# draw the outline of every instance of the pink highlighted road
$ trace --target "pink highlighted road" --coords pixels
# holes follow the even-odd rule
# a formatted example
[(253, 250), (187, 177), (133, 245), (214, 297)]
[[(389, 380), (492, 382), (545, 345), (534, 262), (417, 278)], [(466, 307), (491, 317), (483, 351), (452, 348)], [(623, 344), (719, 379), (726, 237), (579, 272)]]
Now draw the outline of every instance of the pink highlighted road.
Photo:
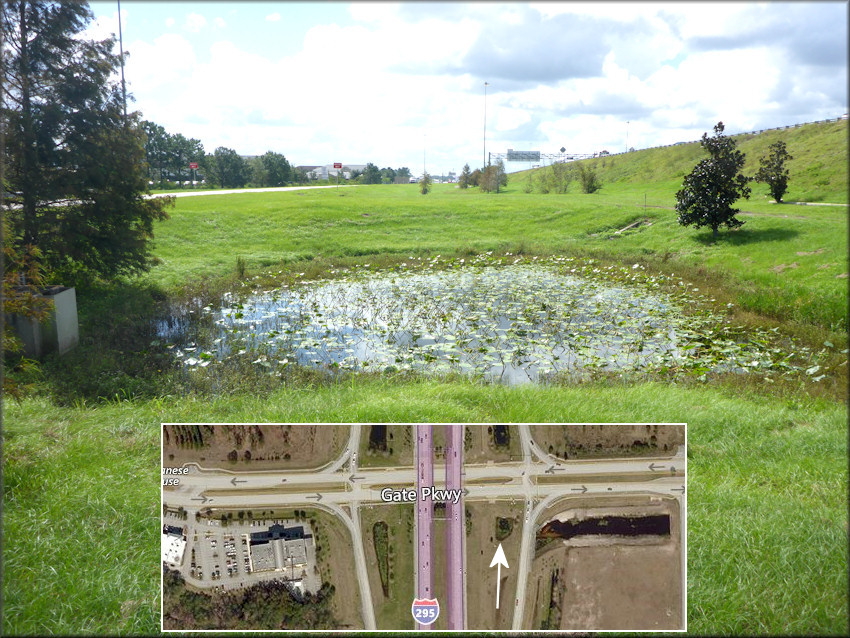
[[(433, 472), (433, 456), (432, 423), (416, 425), (416, 437), (417, 497), (416, 504), (417, 560), (418, 569), (416, 599), (434, 599), (432, 570), (433, 560), (432, 532), (433, 526), (433, 505), (431, 500), (418, 498), (422, 493), (423, 486), (430, 488), (434, 485)], [(424, 630), (430, 630), (431, 626), (417, 623), (417, 629)]]
[[(465, 510), (461, 491), (461, 496), (457, 504), (449, 500), (446, 507), (448, 521), (446, 533), (447, 547), (447, 617), (449, 630), (464, 630), (465, 607), (464, 584), (464, 549), (463, 545), (465, 538)], [(446, 424), (447, 431), (446, 466), (446, 490), (462, 490), (462, 468), (463, 464), (464, 424)]]

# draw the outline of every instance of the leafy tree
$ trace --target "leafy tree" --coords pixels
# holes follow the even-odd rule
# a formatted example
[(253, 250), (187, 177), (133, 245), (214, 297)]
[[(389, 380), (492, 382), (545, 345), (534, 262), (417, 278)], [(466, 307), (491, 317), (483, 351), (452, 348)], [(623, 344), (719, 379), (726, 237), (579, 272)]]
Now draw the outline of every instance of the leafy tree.
[(705, 132), (700, 144), (709, 154), (708, 158), (701, 160), (684, 180), (683, 188), (676, 193), (678, 220), (682, 226), (692, 225), (696, 227), (708, 226), (712, 228), (714, 238), (716, 239), (719, 226), (725, 225), (729, 228), (737, 228), (745, 223), (735, 217), (739, 210), (732, 208), (732, 204), (741, 197), (749, 198), (751, 190), (747, 184), (750, 179), (740, 172), (745, 162), (745, 155), (736, 148), (735, 141), (723, 135), (724, 126), (721, 121), (714, 127), (715, 135), (712, 139)]
[(396, 176), (396, 171), (389, 167), (380, 169), (381, 175), (381, 182), (387, 184), (392, 184)]
[(35, 247), (51, 281), (63, 276), (71, 284), (75, 276), (99, 275), (106, 278), (147, 270), (153, 262), (148, 250), (155, 220), (166, 218), (165, 208), (173, 199), (144, 199), (147, 186), (144, 138), (137, 113), (124, 117), (121, 86), (114, 80), (120, 61), (113, 52), (114, 36), (97, 42), (80, 37), (94, 16), (85, 2), (34, 2), (30, 0), (5, 0), (2, 4), (2, 118), (7, 132), (3, 161), (7, 168), (3, 185), (7, 191), (13, 248)]
[(303, 184), (307, 181), (307, 177), (306, 173), (302, 168), (298, 167), (292, 167), (291, 170), (292, 180), (299, 184)]
[(149, 175), (151, 179), (158, 182), (162, 182), (166, 180), (166, 170), (169, 141), (169, 136), (163, 127), (153, 122), (145, 120), (141, 122), (141, 127), (145, 135), (145, 150), (146, 160), (149, 167)]
[(151, 179), (159, 182), (163, 182), (168, 179), (183, 180), (191, 176), (190, 162), (199, 162), (204, 156), (203, 146), (199, 140), (191, 138), (187, 138), (181, 134), (170, 135), (162, 126), (147, 120), (141, 122), (141, 127), (145, 134), (145, 153)]
[(260, 158), (266, 171), (267, 179), (264, 185), (271, 186), (285, 186), (292, 178), (292, 168), (284, 155), (270, 151), (268, 151)]
[(498, 160), (496, 164), (492, 164), (487, 166), (479, 182), (479, 186), (483, 192), (499, 192), (501, 186), (507, 185), (507, 175), (502, 160)]
[(368, 163), (360, 176), (360, 183), (365, 184), (381, 184), (381, 173), (377, 166), (371, 162)]
[(214, 181), (218, 182), (222, 188), (238, 188), (244, 186), (248, 179), (248, 166), (245, 160), (232, 149), (225, 147), (218, 147), (213, 154), (206, 156), (207, 170)]
[(412, 175), (408, 167), (401, 167), (395, 170), (395, 178), (402, 178), (409, 181), (409, 180)]
[(468, 182), (470, 186), (479, 186), (484, 172), (480, 169), (475, 169), (471, 174), (469, 178), (469, 182)]
[(602, 184), (598, 177), (594, 167), (583, 163), (578, 164), (579, 178), (584, 193), (589, 194), (596, 192), (602, 187)]
[(425, 172), (419, 182), (420, 190), (421, 194), (425, 195), (431, 190), (431, 186), (432, 182), (431, 176), (426, 172)]
[(185, 137), (181, 134), (169, 135), (167, 151), (167, 164), (169, 171), (169, 177), (178, 180), (185, 179), (191, 176), (191, 170), (188, 163), (199, 161), (204, 154), (204, 150), (203, 146), (199, 140)]
[(781, 203), (787, 188), (789, 176), (789, 171), (785, 166), (785, 162), (794, 158), (787, 151), (785, 141), (777, 141), (768, 148), (769, 153), (760, 159), (760, 167), (755, 176), (755, 182), (767, 184), (773, 197), (777, 203)]
[(254, 157), (247, 161), (250, 174), (250, 183), (259, 187), (264, 187), (268, 185), (268, 174), (261, 157)]
[(462, 172), (459, 179), (459, 187), (462, 189), (466, 189), (470, 186), (471, 180), (471, 172), (468, 163), (463, 166)]
[(567, 164), (562, 162), (552, 163), (550, 177), (551, 189), (560, 194), (566, 193), (572, 180), (572, 174)]

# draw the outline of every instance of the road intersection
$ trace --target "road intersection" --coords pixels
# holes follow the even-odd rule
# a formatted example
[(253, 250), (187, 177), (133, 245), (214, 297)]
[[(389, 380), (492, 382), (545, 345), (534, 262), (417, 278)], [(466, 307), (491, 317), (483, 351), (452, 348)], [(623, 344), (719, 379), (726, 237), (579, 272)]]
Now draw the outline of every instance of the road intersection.
[[(464, 424), (448, 424), (445, 481), (435, 482), (433, 463), (433, 424), (410, 424), (415, 430), (414, 467), (360, 468), (357, 464), (357, 451), (363, 434), (362, 424), (353, 424), (347, 445), (336, 460), (314, 470), (258, 471), (238, 472), (222, 468), (205, 468), (193, 463), (186, 464), (188, 472), (180, 476), (180, 485), (163, 489), (163, 502), (170, 508), (183, 507), (192, 521), (197, 511), (308, 506), (331, 512), (344, 523), (351, 536), (365, 630), (377, 629), (358, 508), (386, 502), (386, 494), (415, 488), (417, 497), (426, 487), (443, 487), (448, 490), (461, 489), (463, 496), (457, 504), (447, 501), (447, 615), (450, 630), (467, 629), (464, 592), (466, 584), (465, 519), (463, 501), (511, 501), (524, 503), (520, 557), (509, 559), (523, 577), (518, 578), (512, 630), (521, 630), (525, 605), (526, 577), (533, 557), (538, 518), (552, 506), (596, 495), (658, 495), (676, 498), (682, 505), (685, 488), (685, 451), (682, 445), (671, 456), (589, 460), (563, 460), (546, 454), (533, 440), (529, 424), (518, 424), (523, 460), (463, 465)], [(433, 502), (429, 499), (416, 498), (416, 598), (434, 598)]]

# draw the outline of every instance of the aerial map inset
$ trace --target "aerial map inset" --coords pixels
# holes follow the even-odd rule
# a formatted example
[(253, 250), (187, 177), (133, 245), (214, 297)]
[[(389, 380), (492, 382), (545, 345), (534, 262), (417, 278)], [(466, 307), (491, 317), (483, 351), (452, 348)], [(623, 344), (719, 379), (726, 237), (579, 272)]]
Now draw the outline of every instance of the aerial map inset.
[(188, 631), (202, 629), (275, 630), (499, 630), (503, 631), (686, 630), (686, 424), (601, 424), (327, 423), (225, 424), (167, 423), (162, 426), (162, 499), (163, 631)]

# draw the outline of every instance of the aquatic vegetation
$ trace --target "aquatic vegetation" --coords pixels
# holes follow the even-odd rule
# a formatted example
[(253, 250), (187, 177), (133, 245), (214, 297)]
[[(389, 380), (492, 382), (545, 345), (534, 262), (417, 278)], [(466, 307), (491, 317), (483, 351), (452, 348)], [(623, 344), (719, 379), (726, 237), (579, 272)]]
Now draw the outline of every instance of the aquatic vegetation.
[(239, 293), (225, 293), (220, 306), (204, 305), (197, 320), (208, 323), (208, 343), (203, 347), (194, 342), (175, 347), (176, 356), (189, 368), (199, 368), (244, 355), (273, 375), (290, 365), (313, 366), (339, 372), (369, 370), (467, 374), (498, 382), (517, 383), (584, 376), (595, 373), (682, 373), (700, 375), (722, 372), (759, 373), (766, 377), (803, 371), (813, 380), (823, 379), (809, 352), (805, 369), (779, 345), (774, 331), (733, 326), (692, 286), (677, 278), (646, 274), (640, 265), (601, 267), (591, 260), (556, 257), (542, 259), (508, 255), (493, 257), (490, 253), (467, 258), (411, 258), (396, 267), (371, 272), (369, 263), (352, 270), (332, 269), (326, 279), (303, 281), (297, 272), (287, 284), (268, 290), (252, 289), (250, 281)]

